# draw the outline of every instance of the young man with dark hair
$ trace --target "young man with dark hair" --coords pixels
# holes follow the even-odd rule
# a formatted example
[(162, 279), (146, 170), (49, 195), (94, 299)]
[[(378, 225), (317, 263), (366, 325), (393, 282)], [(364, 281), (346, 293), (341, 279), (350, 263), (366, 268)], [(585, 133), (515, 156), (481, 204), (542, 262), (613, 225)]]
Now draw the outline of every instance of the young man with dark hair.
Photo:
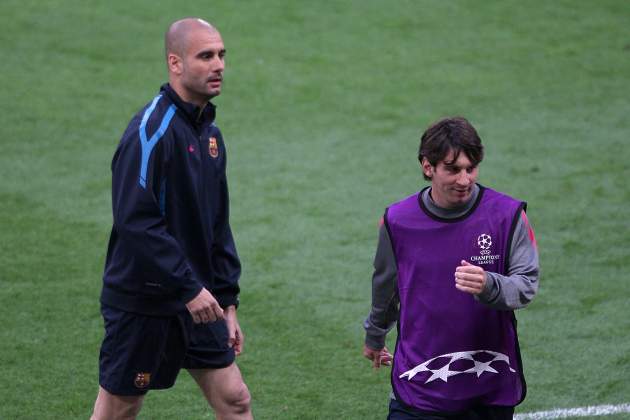
[[(430, 126), (422, 136), (418, 157), (424, 178), (431, 181), (430, 186), (388, 207), (381, 226), (373, 273), (372, 309), (364, 324), (366, 331), (364, 354), (376, 368), (393, 362), (389, 419), (467, 419), (500, 420), (512, 418), (515, 406), (525, 398), (526, 388), (520, 356), (514, 310), (527, 306), (537, 292), (539, 269), (535, 237), (525, 213), (526, 204), (476, 183), (483, 152), (481, 141), (474, 127), (463, 117), (443, 119)], [(393, 358), (385, 346), (386, 333), (397, 323), (398, 337)]]
[(134, 419), (139, 412), (147, 390), (168, 388), (173, 385), (180, 369), (186, 368), (199, 386), (218, 419), (251, 419), (250, 396), (234, 357), (241, 352), (244, 338), (236, 316), (241, 268), (229, 223), (229, 207), (226, 173), (226, 150), (221, 133), (215, 124), (215, 107), (209, 100), (220, 94), (225, 66), (225, 47), (219, 31), (201, 19), (187, 18), (173, 23), (166, 32), (165, 43), (169, 82), (161, 87), (159, 94), (132, 119), (119, 144), (112, 162), (112, 190), (113, 224), (103, 278), (101, 309), (105, 324), (105, 333), (100, 354), (99, 391), (91, 419)]

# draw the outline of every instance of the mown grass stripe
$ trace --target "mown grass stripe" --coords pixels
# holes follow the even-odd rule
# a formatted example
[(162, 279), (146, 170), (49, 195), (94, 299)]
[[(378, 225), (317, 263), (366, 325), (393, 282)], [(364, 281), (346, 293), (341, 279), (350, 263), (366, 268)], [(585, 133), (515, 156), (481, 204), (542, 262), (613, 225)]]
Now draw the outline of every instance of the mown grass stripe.
[(581, 407), (576, 408), (558, 409), (547, 411), (542, 411), (529, 413), (517, 414), (514, 417), (515, 420), (538, 420), (559, 419), (575, 417), (600, 416), (623, 413), (630, 413), (630, 403), (623, 403), (625, 404), (613, 405), (604, 405)]

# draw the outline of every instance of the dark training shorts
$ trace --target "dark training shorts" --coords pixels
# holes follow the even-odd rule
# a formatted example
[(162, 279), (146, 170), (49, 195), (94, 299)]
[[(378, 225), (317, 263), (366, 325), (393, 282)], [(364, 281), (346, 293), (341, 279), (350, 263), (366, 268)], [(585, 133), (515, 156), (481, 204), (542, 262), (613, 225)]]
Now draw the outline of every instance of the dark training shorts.
[(171, 317), (157, 317), (125, 312), (102, 304), (101, 311), (104, 319), (105, 333), (100, 353), (99, 368), (99, 384), (112, 394), (125, 396), (142, 395), (151, 389), (163, 389), (172, 387), (181, 368), (194, 369), (215, 369), (229, 366), (235, 359), (234, 350), (227, 345), (228, 337), (226, 322), (222, 321), (206, 324), (195, 324), (187, 311)]
[(191, 320), (189, 328), (189, 341), (185, 359), (182, 367), (186, 369), (217, 369), (226, 367), (232, 364), (235, 359), (234, 349), (228, 346), (228, 341), (229, 335), (226, 322), (222, 320), (213, 323), (203, 324), (204, 323), (194, 324), (188, 312), (187, 317)]
[(407, 406), (394, 399), (390, 399), (389, 412), (387, 420), (513, 420), (514, 407), (496, 406), (479, 406), (473, 407), (465, 411), (452, 413), (428, 412), (417, 410)]

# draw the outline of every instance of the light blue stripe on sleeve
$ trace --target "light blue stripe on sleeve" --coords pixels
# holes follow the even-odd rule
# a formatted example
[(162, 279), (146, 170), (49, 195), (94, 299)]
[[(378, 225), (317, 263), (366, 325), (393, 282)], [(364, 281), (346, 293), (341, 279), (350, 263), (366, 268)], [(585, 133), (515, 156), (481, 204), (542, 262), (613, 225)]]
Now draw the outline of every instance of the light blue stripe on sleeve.
[(157, 131), (147, 140), (146, 126), (150, 117), (162, 95), (158, 95), (146, 110), (140, 124), (139, 131), (142, 155), (139, 182), (142, 187), (146, 189), (146, 179), (147, 175), (149, 158), (154, 147), (165, 133), (176, 110), (175, 105), (170, 106), (164, 116)]

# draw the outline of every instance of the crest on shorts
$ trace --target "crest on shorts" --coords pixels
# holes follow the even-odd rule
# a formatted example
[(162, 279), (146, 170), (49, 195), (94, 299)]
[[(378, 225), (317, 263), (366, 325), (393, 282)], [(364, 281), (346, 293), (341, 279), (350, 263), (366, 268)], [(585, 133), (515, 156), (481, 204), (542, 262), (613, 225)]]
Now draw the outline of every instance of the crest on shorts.
[(152, 373), (146, 373), (138, 372), (134, 380), (134, 384), (137, 388), (142, 389), (146, 388), (150, 384), (151, 374)]
[(209, 155), (213, 158), (217, 158), (219, 154), (219, 152), (217, 140), (215, 137), (210, 137), (209, 140)]

